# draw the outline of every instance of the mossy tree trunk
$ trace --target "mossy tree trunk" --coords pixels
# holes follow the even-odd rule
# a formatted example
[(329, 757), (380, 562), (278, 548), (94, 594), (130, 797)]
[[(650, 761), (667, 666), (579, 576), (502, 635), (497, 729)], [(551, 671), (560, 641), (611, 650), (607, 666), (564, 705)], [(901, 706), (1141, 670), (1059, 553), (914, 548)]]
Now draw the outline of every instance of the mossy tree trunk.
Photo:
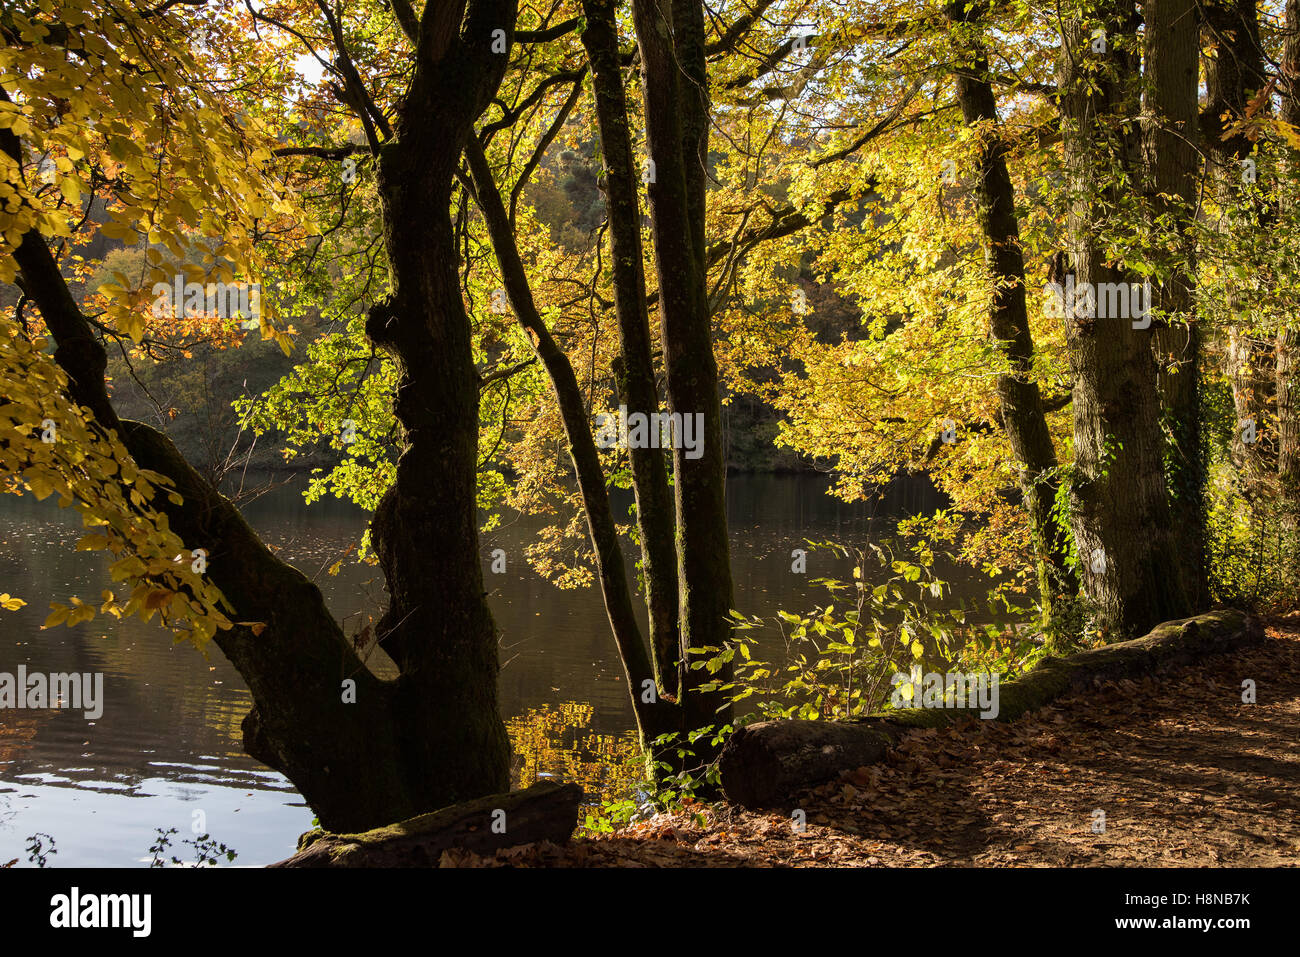
[[(654, 172), (648, 190), (659, 291), (660, 324), (670, 414), (703, 416), (700, 457), (689, 457), (682, 443), (675, 443), (673, 458), (679, 590), (680, 683), (686, 728), (724, 725), (731, 718), (730, 706), (721, 692), (700, 690), (707, 680), (729, 681), (728, 668), (713, 675), (690, 666), (702, 657), (688, 649), (721, 645), (732, 637), (728, 613), (734, 607), (725, 501), (726, 466), (722, 438), (719, 380), (712, 344), (711, 314), (706, 292), (705, 203), (709, 103), (705, 62), (703, 10), (700, 0), (675, 0), (671, 5), (653, 0), (633, 0), (633, 17), (641, 59), (648, 151)], [(700, 740), (701, 760), (713, 757)]]
[(509, 53), (493, 49), (493, 37), (504, 31), (508, 52), (516, 14), (514, 2), (479, 0), (472, 3), (427, 4), (416, 39), (416, 66), (407, 94), (398, 107), (392, 135), (378, 152), (377, 180), (392, 293), (371, 312), (365, 329), (370, 339), (396, 362), (400, 375), (393, 409), (407, 443), (398, 461), (395, 480), (380, 502), (372, 523), (373, 543), (388, 585), (389, 605), (377, 628), (380, 644), (402, 670), (394, 691), (403, 719), (390, 730), (403, 754), (403, 765), (432, 808), (508, 788), (509, 744), (497, 706), (498, 638), (486, 601), (479, 560), (476, 480), (479, 382), (472, 355), (470, 322), (462, 301), (450, 199), (463, 141), (501, 83)]
[(1201, 336), (1193, 302), (1195, 279), (1195, 219), (1197, 214), (1200, 170), (1198, 99), (1200, 33), (1196, 0), (1153, 0), (1145, 5), (1144, 62), (1145, 85), (1141, 152), (1146, 208), (1152, 230), (1160, 240), (1151, 258), (1165, 257), (1166, 276), (1152, 283), (1153, 334), (1151, 338), (1157, 365), (1157, 382), (1167, 449), (1166, 477), (1174, 513), (1178, 516), (1171, 530), (1180, 561), (1177, 567), (1188, 608), (1203, 608), (1209, 599), (1203, 499), (1205, 472), (1201, 443), (1200, 402)]
[(948, 15), (954, 26), (954, 41), (962, 57), (956, 69), (957, 94), (966, 124), (980, 128), (975, 187), (986, 260), (994, 288), (987, 321), (990, 339), (1006, 354), (1009, 370), (998, 375), (997, 386), (1002, 424), (1016, 459), (1021, 463), (1020, 485), (1035, 550), (1041, 599), (1048, 622), (1056, 599), (1073, 599), (1079, 590), (1078, 578), (1070, 564), (1068, 531), (1054, 513), (1060, 483), (1056, 453), (1046, 419), (1039, 387), (1033, 376), (1034, 344), (1029, 322), (1023, 254), (1021, 249), (1014, 191), (1006, 161), (1007, 147), (1002, 135), (978, 13), (963, 1), (948, 5)]
[[(1120, 315), (1102, 315), (1100, 300), (1093, 316), (1074, 314), (1067, 301), (1065, 324), (1074, 383), (1073, 392), (1075, 463), (1070, 489), (1071, 519), (1085, 592), (1098, 609), (1101, 626), (1118, 637), (1138, 634), (1160, 621), (1184, 615), (1188, 609), (1164, 477), (1160, 403), (1151, 331)], [(1137, 131), (1130, 118), (1138, 114), (1137, 16), (1131, 3), (1109, 0), (1095, 9), (1093, 20), (1073, 19), (1065, 22), (1058, 85), (1066, 174), (1070, 193), (1065, 258), (1078, 286), (1100, 291), (1102, 284), (1131, 284), (1137, 277), (1112, 266), (1112, 253), (1098, 241), (1111, 225), (1102, 210), (1122, 207), (1121, 177), (1136, 175)]]
[[(651, 415), (660, 409), (647, 308), (637, 171), (632, 148), (625, 89), (622, 78), (614, 0), (583, 0), (586, 26), (581, 37), (591, 66), (604, 175), (615, 303), (620, 335), (618, 390), (630, 413)], [(660, 449), (628, 449), (633, 479), (655, 675), (661, 691), (676, 696), (680, 692), (677, 666), (679, 651), (677, 559), (674, 544), (674, 514), (664, 455)]]
[[(1278, 451), (1277, 472), (1284, 526), (1291, 538), (1292, 576), (1300, 576), (1300, 319), (1292, 316), (1286, 326), (1278, 332), (1275, 344), (1275, 385), (1278, 431)], [(1281, 63), (1283, 85), (1280, 118), (1291, 126), (1300, 128), (1300, 0), (1287, 0), (1285, 10), (1286, 35)], [(1290, 149), (1288, 162), (1293, 180), (1300, 175), (1300, 150)]]

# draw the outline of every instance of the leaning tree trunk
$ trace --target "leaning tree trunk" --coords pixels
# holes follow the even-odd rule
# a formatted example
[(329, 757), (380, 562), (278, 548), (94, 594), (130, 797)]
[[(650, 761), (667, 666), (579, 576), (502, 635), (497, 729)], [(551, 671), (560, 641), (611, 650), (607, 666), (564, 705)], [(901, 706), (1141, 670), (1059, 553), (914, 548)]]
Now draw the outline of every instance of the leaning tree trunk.
[[(73, 298), (43, 237), (34, 229), (25, 235), (16, 253), (21, 289), (38, 307), (56, 345), (55, 359), (69, 375), (71, 398), (92, 411), (97, 426), (118, 433), (137, 465), (167, 476), (183, 499), (179, 505), (162, 498), (153, 504), (166, 513), (171, 529), (192, 547), (208, 551), (207, 573), (242, 621), (265, 625), (257, 630), (239, 625), (216, 634), (214, 641), (248, 685), (254, 705), (242, 724), (246, 752), (289, 777), (328, 828), (347, 830), (369, 827), (428, 808), (426, 795), (411, 787), (412, 779), (392, 731), (400, 723), (393, 686), (369, 673), (328, 611), (319, 589), (296, 569), (274, 557), (234, 506), (189, 465), (166, 436), (142, 423), (119, 419), (105, 388), (106, 352)], [(16, 136), (0, 130), (0, 145), (12, 158), (21, 155)], [(344, 681), (354, 681), (355, 703), (344, 703)]]
[[(263, 623), (258, 633), (240, 625), (214, 638), (249, 686), (255, 705), (244, 722), (245, 749), (292, 780), (331, 831), (358, 831), (508, 788), (509, 743), (497, 709), (497, 637), (485, 600), (478, 559), (476, 503), (478, 380), (471, 353), (471, 328), (460, 295), (449, 197), (462, 143), (501, 82), (509, 56), (493, 48), (504, 30), (508, 48), (517, 11), (513, 0), (460, 0), (426, 4), (417, 20), (408, 3), (393, 8), (414, 50), (411, 80), (390, 135), (387, 118), (365, 99), (336, 24), (331, 24), (340, 59), (377, 158), (378, 182), (392, 294), (370, 311), (365, 332), (400, 368), (395, 407), (406, 441), (394, 484), (383, 497), (372, 522), (374, 544), (386, 577), (390, 602), (379, 626), (379, 641), (401, 670), (397, 680), (383, 681), (368, 671), (330, 615), (316, 586), (270, 553), (232, 505), (186, 463), (166, 437), (143, 425), (119, 420), (104, 388), (105, 351), (73, 299), (43, 238), (33, 230), (16, 251), (23, 291), (38, 306), (57, 344), (56, 360), (69, 374), (72, 398), (90, 408), (101, 428), (118, 431), (138, 464), (170, 477), (185, 503), (159, 503), (185, 543), (208, 550), (208, 573), (242, 621)], [(3, 130), (0, 147), (19, 162), (23, 147), (11, 130)], [(380, 147), (376, 126), (388, 140)]]
[(674, 729), (676, 710), (670, 701), (655, 692), (656, 675), (637, 622), (605, 476), (591, 431), (585, 398), (569, 360), (538, 311), (501, 196), (478, 138), (472, 134), (466, 139), (465, 152), (477, 197), (501, 271), (506, 292), (519, 323), (526, 332), (547, 373), (559, 409), (585, 513), (607, 615), (622, 664), (643, 748), (648, 746), (658, 735)]
[(1034, 344), (1028, 318), (1024, 266), (1014, 202), (1015, 196), (1006, 161), (1007, 146), (1001, 137), (995, 97), (989, 76), (986, 48), (977, 27), (973, 12), (962, 2), (948, 5), (948, 15), (958, 31), (954, 39), (962, 59), (956, 70), (957, 95), (967, 125), (991, 127), (980, 132), (976, 192), (986, 260), (995, 287), (988, 314), (989, 337), (1006, 355), (1011, 370), (998, 375), (997, 386), (1003, 427), (1016, 460), (1021, 463), (1020, 484), (1033, 542), (1045, 617), (1050, 619), (1053, 601), (1072, 598), (1078, 593), (1078, 579), (1070, 563), (1068, 534), (1053, 512), (1059, 483), (1057, 456), (1045, 418), (1039, 387), (1033, 376)]
[[(591, 66), (605, 182), (615, 303), (622, 349), (617, 370), (619, 397), (625, 401), (629, 414), (640, 412), (648, 417), (659, 410), (648, 319), (636, 171), (628, 123), (626, 96), (621, 72), (614, 0), (583, 0), (586, 27), (581, 35)], [(674, 516), (663, 452), (656, 448), (628, 449), (635, 495), (655, 675), (661, 691), (679, 696), (678, 576), (674, 540)]]
[[(1070, 489), (1071, 518), (1085, 591), (1097, 607), (1101, 626), (1126, 637), (1184, 613), (1187, 607), (1165, 487), (1159, 401), (1150, 329), (1135, 329), (1129, 318), (1076, 316), (1066, 302), (1066, 334), (1074, 376), (1073, 401), (1076, 462)], [(1069, 20), (1064, 29), (1059, 88), (1065, 164), (1070, 197), (1066, 243), (1077, 287), (1097, 289), (1101, 283), (1129, 283), (1134, 278), (1109, 265), (1110, 255), (1097, 241), (1108, 227), (1101, 207), (1120, 205), (1116, 182), (1119, 172), (1131, 171), (1135, 142), (1121, 118), (1136, 114), (1136, 28), (1133, 6), (1117, 0), (1108, 0), (1097, 11), (1105, 30), (1098, 44), (1091, 23)]]

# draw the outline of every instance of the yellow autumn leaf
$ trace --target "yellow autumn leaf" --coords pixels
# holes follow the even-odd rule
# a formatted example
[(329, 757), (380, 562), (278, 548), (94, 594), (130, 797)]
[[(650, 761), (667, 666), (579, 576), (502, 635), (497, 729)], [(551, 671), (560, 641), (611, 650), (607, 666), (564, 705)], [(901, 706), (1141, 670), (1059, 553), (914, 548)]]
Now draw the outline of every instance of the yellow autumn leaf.
[(94, 607), (90, 605), (80, 604), (77, 607), (72, 609), (68, 615), (66, 624), (70, 627), (85, 621), (89, 621), (95, 617), (96, 611)]
[(76, 550), (97, 550), (109, 548), (110, 541), (108, 537), (102, 534), (96, 533), (92, 533), (84, 536), (76, 543)]
[(60, 184), (60, 191), (64, 198), (71, 204), (79, 205), (81, 197), (81, 185), (79, 180), (75, 177), (68, 176), (61, 179)]
[(151, 610), (163, 608), (167, 604), (174, 598), (176, 593), (167, 589), (156, 589), (149, 592), (144, 601), (144, 607)]
[(50, 607), (53, 609), (51, 613), (42, 625), (42, 629), (46, 629), (54, 627), (65, 622), (71, 610), (70, 608), (59, 603), (51, 603)]

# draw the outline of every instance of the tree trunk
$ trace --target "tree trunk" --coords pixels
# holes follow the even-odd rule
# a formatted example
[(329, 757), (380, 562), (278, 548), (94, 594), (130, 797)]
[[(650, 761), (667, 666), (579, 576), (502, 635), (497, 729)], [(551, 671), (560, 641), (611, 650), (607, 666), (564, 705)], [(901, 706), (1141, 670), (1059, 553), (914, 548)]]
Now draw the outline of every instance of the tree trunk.
[[(619, 395), (630, 413), (640, 412), (648, 417), (659, 410), (647, 310), (636, 169), (628, 127), (626, 96), (621, 73), (614, 0), (583, 0), (586, 27), (581, 36), (591, 65), (605, 181), (615, 302), (621, 341), (620, 366), (616, 369)], [(663, 452), (657, 448), (628, 449), (632, 470), (655, 675), (661, 691), (680, 696), (677, 561), (674, 546), (674, 515)]]
[(726, 466), (722, 439), (719, 385), (705, 285), (704, 184), (707, 156), (708, 97), (704, 65), (703, 14), (700, 0), (673, 0), (671, 21), (655, 0), (633, 0), (633, 12), (642, 65), (648, 148), (655, 172), (649, 191), (660, 298), (659, 305), (670, 414), (703, 416), (702, 445), (697, 458), (688, 457), (684, 443), (677, 442), (673, 451), (680, 617), (680, 681), (687, 729), (729, 722), (732, 713), (724, 693), (699, 689), (709, 680), (728, 681), (729, 668), (712, 675), (690, 666), (702, 658), (688, 649), (722, 645), (732, 637), (728, 614), (733, 606), (725, 501)]
[(636, 618), (616, 526), (597, 449), (590, 428), (584, 397), (568, 358), (553, 336), (536, 308), (527, 276), (516, 246), (507, 213), (479, 141), (472, 133), (466, 140), (465, 151), (475, 187), (478, 205), (484, 213), (507, 293), (520, 325), (527, 331), (548, 374), (558, 404), (587, 519), (606, 611), (624, 670), (643, 746), (672, 727), (671, 703), (654, 693), (655, 675)]
[[(249, 686), (255, 704), (243, 724), (246, 751), (288, 776), (331, 830), (360, 830), (508, 787), (508, 743), (496, 702), (497, 644), (478, 569), (475, 485), (478, 383), (470, 352), (470, 325), (461, 303), (448, 204), (460, 143), (500, 82), (507, 58), (489, 51), (492, 30), (513, 28), (515, 5), (505, 0), (426, 5), (420, 22), (411, 87), (400, 109), (397, 138), (379, 151), (379, 182), (393, 286), (391, 298), (371, 312), (366, 332), (402, 366), (395, 410), (408, 439), (395, 482), (373, 518), (374, 541), (388, 581), (390, 606), (380, 625), (381, 641), (403, 672), (395, 681), (380, 681), (360, 661), (312, 583), (270, 553), (232, 505), (184, 461), (166, 437), (139, 423), (119, 421), (104, 389), (105, 352), (72, 298), (43, 238), (33, 230), (16, 254), (24, 291), (36, 302), (57, 343), (56, 360), (69, 372), (73, 398), (90, 408), (101, 428), (118, 431), (137, 463), (171, 478), (184, 504), (159, 503), (182, 539), (208, 551), (208, 572), (242, 621), (266, 623), (258, 635), (245, 626), (218, 633), (215, 640)], [(0, 145), (14, 158), (22, 153), (13, 131), (2, 131)]]
[[(1135, 329), (1129, 318), (1098, 314), (1094, 317), (1074, 315), (1067, 300), (1065, 324), (1075, 382), (1073, 390), (1075, 474), (1070, 487), (1071, 517), (1084, 587), (1097, 608), (1101, 627), (1124, 637), (1142, 632), (1157, 622), (1184, 615), (1188, 609), (1164, 480), (1160, 407), (1150, 329)], [(1131, 4), (1110, 0), (1096, 11), (1106, 33), (1098, 40), (1088, 23), (1070, 20), (1064, 29), (1059, 88), (1066, 174), (1071, 197), (1067, 221), (1068, 260), (1078, 287), (1098, 291), (1101, 284), (1131, 283), (1134, 278), (1112, 267), (1097, 238), (1108, 230), (1101, 204), (1120, 205), (1115, 172), (1132, 169), (1135, 139), (1122, 117), (1136, 115), (1136, 18)]]
[(1195, 253), (1194, 223), (1198, 200), (1198, 130), (1199, 26), (1195, 0), (1151, 0), (1145, 6), (1145, 95), (1142, 150), (1148, 216), (1159, 239), (1169, 230), (1175, 235), (1152, 252), (1153, 258), (1167, 256), (1162, 250), (1174, 248), (1167, 278), (1152, 283), (1153, 345), (1157, 363), (1157, 381), (1168, 445), (1168, 483), (1175, 519), (1172, 529), (1183, 593), (1189, 609), (1204, 607), (1208, 602), (1203, 492), (1204, 470), (1200, 430), (1200, 334), (1194, 313)]
[(482, 0), (471, 5), (462, 22), (455, 5), (426, 7), (411, 85), (399, 108), (393, 138), (378, 151), (377, 180), (391, 280), (391, 295), (369, 313), (366, 334), (398, 364), (400, 377), (393, 409), (407, 440), (392, 485), (378, 505), (371, 528), (375, 550), (387, 580), (389, 605), (377, 628), (380, 643), (401, 669), (395, 691), (401, 719), (390, 730), (428, 810), (509, 787), (509, 744), (497, 705), (498, 638), (486, 601), (478, 552), (477, 494), (478, 380), (471, 349), (471, 326), (460, 295), (457, 248), (450, 212), (450, 196), (463, 142), (502, 80), (508, 56), (491, 52), (491, 33), (503, 28), (512, 42), (516, 5), (502, 0)]
[[(1245, 121), (1248, 103), (1265, 82), (1255, 0), (1222, 0), (1205, 5), (1206, 45), (1211, 52), (1205, 62), (1207, 105), (1200, 117), (1208, 170), (1218, 205), (1222, 208), (1234, 207), (1242, 200), (1243, 164), (1254, 144), (1241, 132), (1228, 132), (1227, 123)], [(1224, 367), (1231, 386), (1236, 420), (1230, 451), (1246, 498), (1253, 503), (1267, 496), (1276, 459), (1276, 444), (1272, 426), (1273, 370), (1272, 348), (1234, 318), (1249, 312), (1248, 304), (1230, 291), (1226, 304), (1231, 319), (1223, 345)], [(1253, 441), (1247, 441), (1242, 431), (1246, 423), (1253, 423)]]
[(988, 318), (989, 337), (1006, 353), (1012, 371), (998, 375), (997, 386), (1003, 426), (1016, 459), (1021, 463), (1020, 484), (1034, 546), (1044, 617), (1050, 621), (1053, 601), (1072, 598), (1078, 593), (1079, 581), (1069, 563), (1068, 533), (1053, 513), (1059, 484), (1057, 457), (1044, 414), (1039, 387), (1033, 378), (1034, 345), (1028, 319), (1023, 256), (1014, 206), (1014, 191), (1006, 161), (1006, 144), (1001, 138), (995, 97), (988, 73), (987, 53), (972, 11), (962, 2), (948, 6), (948, 15), (960, 32), (958, 42), (969, 63), (963, 62), (956, 71), (957, 94), (967, 126), (988, 126), (980, 133), (976, 190), (986, 261), (995, 287)]
[(1277, 471), (1281, 493), (1280, 498), (1284, 523), (1291, 533), (1300, 532), (1300, 333), (1293, 329), (1285, 329), (1278, 335), (1275, 354), (1278, 436)]
[[(260, 635), (240, 625), (216, 634), (214, 641), (248, 685), (255, 705), (243, 721), (245, 751), (288, 776), (329, 828), (364, 828), (426, 808), (424, 795), (413, 791), (391, 730), (399, 723), (393, 686), (369, 673), (326, 608), (319, 589), (295, 569), (273, 556), (235, 507), (186, 462), (166, 436), (141, 423), (119, 420), (105, 390), (106, 353), (73, 299), (43, 238), (34, 230), (25, 236), (16, 254), (22, 289), (38, 306), (57, 345), (55, 358), (69, 375), (72, 399), (91, 409), (100, 428), (118, 433), (138, 466), (166, 475), (184, 500), (180, 506), (163, 499), (153, 503), (167, 514), (170, 526), (188, 545), (208, 551), (208, 574), (242, 620), (266, 624)], [(343, 702), (343, 681), (355, 680), (355, 704)], [(17, 141), (6, 131), (0, 137), (11, 156)]]
[[(1238, 206), (1243, 199), (1244, 163), (1255, 144), (1242, 131), (1230, 132), (1227, 123), (1245, 121), (1249, 103), (1266, 83), (1255, 0), (1224, 0), (1206, 5), (1207, 45), (1213, 54), (1206, 58), (1207, 105), (1200, 117), (1209, 175), (1219, 207), (1226, 209)], [(1232, 392), (1235, 417), (1230, 449), (1239, 484), (1257, 523), (1268, 522), (1269, 505), (1276, 491), (1274, 478), (1278, 465), (1277, 405), (1277, 365), (1281, 336), (1276, 344), (1249, 327), (1250, 303), (1230, 290), (1225, 298), (1229, 320), (1223, 345), (1224, 367)], [(1267, 228), (1270, 215), (1266, 209), (1255, 209), (1252, 226)]]
[[(1300, 498), (1300, 332), (1292, 320), (1277, 336), (1275, 354), (1278, 437), (1278, 454), (1277, 469), (1284, 526), (1290, 535), (1293, 560), (1293, 574), (1300, 569)], [(1300, 0), (1287, 0), (1285, 14), (1286, 36), (1280, 70), (1285, 83), (1281, 103), (1281, 120), (1300, 129)], [(1300, 176), (1300, 151), (1288, 150), (1293, 185)]]

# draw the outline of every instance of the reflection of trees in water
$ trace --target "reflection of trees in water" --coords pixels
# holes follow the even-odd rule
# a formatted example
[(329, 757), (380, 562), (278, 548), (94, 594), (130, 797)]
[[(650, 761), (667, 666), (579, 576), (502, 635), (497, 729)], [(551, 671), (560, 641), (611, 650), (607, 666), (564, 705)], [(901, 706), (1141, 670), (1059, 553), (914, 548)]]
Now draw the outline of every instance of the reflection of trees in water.
[(558, 705), (545, 704), (506, 721), (514, 753), (511, 768), (513, 786), (523, 788), (549, 777), (580, 784), (584, 788), (587, 802), (610, 800), (625, 795), (642, 775), (641, 756), (635, 733), (602, 734), (590, 729), (594, 708), (589, 703), (565, 702)]
[(14, 709), (5, 709), (0, 727), (0, 764), (15, 761), (22, 751), (27, 750), (27, 743), (33, 739), (38, 731), (41, 717), (52, 712), (44, 711), (29, 711), (24, 713)]
[[(5, 709), (0, 716), (0, 767), (7, 766), (11, 772), (17, 767), (17, 758), (28, 749), (28, 743), (35, 737), (40, 725), (40, 718), (50, 712), (20, 712), (14, 709)], [(8, 806), (9, 796), (0, 792), (0, 801), (6, 803), (0, 805), (0, 825), (8, 824), (17, 814), (17, 809)], [(0, 862), (0, 867), (8, 867), (11, 863)]]

